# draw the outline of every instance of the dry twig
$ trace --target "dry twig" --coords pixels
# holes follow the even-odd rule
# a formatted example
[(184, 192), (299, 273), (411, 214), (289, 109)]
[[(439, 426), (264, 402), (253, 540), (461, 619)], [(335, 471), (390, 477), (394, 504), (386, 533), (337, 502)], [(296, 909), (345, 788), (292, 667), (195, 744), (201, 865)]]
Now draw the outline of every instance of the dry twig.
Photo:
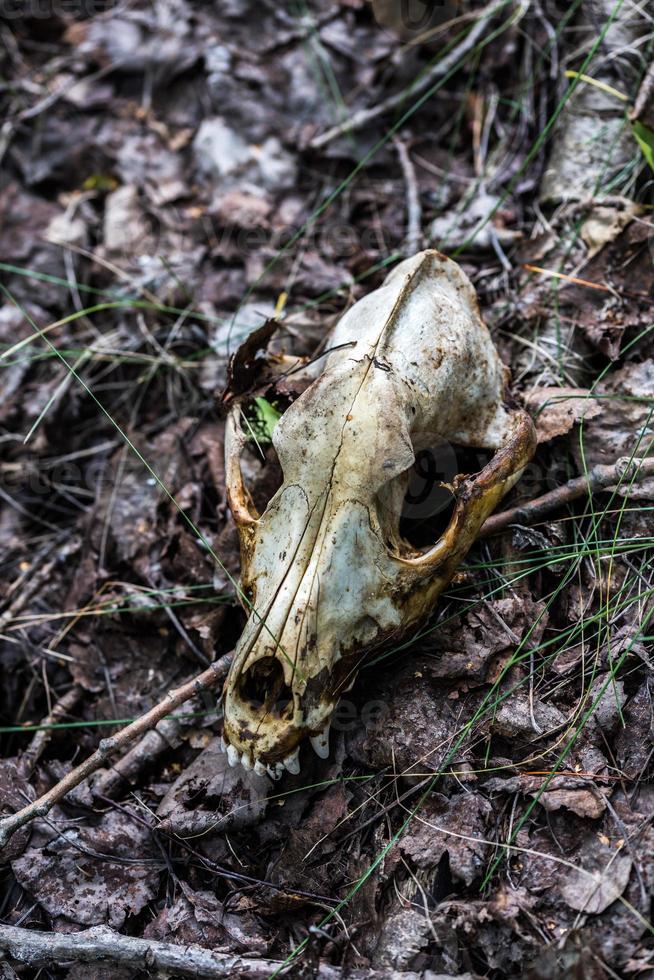
[(587, 494), (596, 492), (616, 485), (621, 482), (642, 481), (654, 475), (654, 458), (650, 457), (642, 459), (625, 457), (610, 465), (597, 465), (590, 470), (587, 475), (576, 478), (561, 486), (525, 504), (491, 516), (482, 527), (479, 537), (486, 537), (504, 530), (511, 525), (516, 524), (528, 525), (533, 524), (562, 506)]
[(180, 735), (182, 726), (176, 718), (164, 718), (151, 730), (145, 733), (132, 749), (119, 759), (108, 769), (99, 775), (92, 788), (93, 795), (114, 798), (124, 789), (145, 769), (152, 766), (153, 762), (165, 752), (177, 746), (181, 740)]
[[(268, 980), (273, 975), (287, 976), (292, 971), (296, 973), (296, 964), (290, 964), (286, 968), (282, 962), (266, 959), (251, 959), (237, 954), (221, 953), (196, 945), (180, 945), (122, 935), (104, 926), (96, 926), (77, 933), (50, 933), (0, 925), (0, 950), (14, 960), (34, 967), (66, 962), (93, 963), (105, 961), (139, 970), (147, 971), (148, 976), (161, 975), (217, 980), (226, 976), (233, 980)], [(381, 980), (382, 974), (367, 970), (347, 970), (320, 963), (311, 974), (319, 980), (339, 980), (346, 976), (352, 979)], [(400, 978), (405, 974), (393, 973)]]
[(0, 849), (4, 847), (15, 831), (36, 818), (44, 816), (73, 789), (102, 767), (111, 754), (130, 745), (153, 728), (166, 716), (196, 695), (215, 688), (224, 678), (232, 660), (232, 653), (223, 656), (206, 670), (179, 688), (168, 692), (164, 700), (113, 736), (103, 739), (94, 753), (68, 774), (46, 793), (17, 812), (0, 819)]
[(52, 726), (61, 723), (70, 713), (81, 699), (83, 692), (81, 686), (75, 684), (57, 701), (52, 710), (43, 721), (40, 730), (36, 732), (24, 755), (24, 759), (28, 764), (30, 769), (33, 770), (38, 760), (52, 737)]
[(641, 83), (635, 102), (634, 106), (630, 113), (630, 118), (634, 121), (642, 121), (647, 125), (647, 118), (654, 108), (654, 63), (651, 63)]
[(474, 46), (487, 29), (487, 22), (496, 13), (507, 6), (507, 0), (498, 0), (479, 12), (477, 21), (460, 43), (453, 48), (448, 54), (434, 64), (419, 78), (408, 92), (404, 90), (391, 96), (374, 106), (360, 110), (347, 119), (331, 128), (324, 133), (313, 138), (309, 144), (311, 149), (320, 149), (342, 135), (362, 129), (373, 120), (400, 107), (410, 97), (414, 98), (425, 92), (435, 80), (447, 74)]
[(422, 238), (422, 214), (419, 190), (414, 166), (406, 146), (402, 140), (395, 136), (394, 143), (402, 169), (406, 188), (407, 216), (407, 227), (405, 239), (404, 251), (406, 256), (412, 256), (420, 250)]
[[(65, 962), (94, 963), (105, 961), (139, 970), (147, 970), (149, 975), (161, 974), (212, 979), (226, 977), (253, 980), (268, 978), (282, 964), (271, 960), (250, 960), (240, 956), (215, 952), (199, 946), (179, 945), (121, 935), (104, 926), (94, 927), (72, 934), (35, 931), (11, 926), (0, 926), (0, 949), (13, 960), (36, 967)], [(325, 978), (340, 975), (340, 971), (322, 973)]]
[(10, 601), (0, 616), (0, 630), (4, 630), (12, 621), (52, 578), (53, 572), (71, 559), (81, 547), (81, 538), (74, 536), (62, 544), (60, 540), (53, 542), (48, 549), (48, 554), (53, 556), (38, 568), (38, 563), (44, 556), (37, 558), (30, 566), (9, 588), (7, 597)]

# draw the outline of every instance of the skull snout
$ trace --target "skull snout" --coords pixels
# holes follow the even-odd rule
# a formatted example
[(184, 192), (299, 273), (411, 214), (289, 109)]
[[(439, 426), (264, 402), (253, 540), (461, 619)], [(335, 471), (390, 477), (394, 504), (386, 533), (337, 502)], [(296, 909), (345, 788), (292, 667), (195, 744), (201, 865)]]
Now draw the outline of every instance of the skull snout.
[[(293, 559), (276, 566), (274, 575), (268, 574), (272, 560), (266, 566), (262, 559), (265, 537), (256, 537), (261, 550), (255, 549), (249, 581), (255, 579), (258, 604), (268, 607), (265, 619), (252, 613), (225, 686), (224, 705), (225, 724), (224, 733), (231, 761), (264, 770), (282, 766), (292, 772), (297, 771), (300, 743), (307, 738), (320, 758), (328, 756), (328, 730), (333, 711), (342, 693), (353, 684), (365, 649), (383, 633), (392, 632), (399, 623), (398, 613), (379, 586), (380, 569), (388, 571), (387, 585), (392, 579), (393, 572), (385, 543), (372, 522), (370, 506), (347, 495), (350, 488), (345, 486), (344, 495), (324, 494), (313, 508), (316, 517), (305, 522), (304, 531), (294, 549), (284, 549)], [(281, 504), (262, 519), (256, 531), (259, 536), (273, 513), (277, 519), (283, 512)]]
[(224, 695), (224, 711), (225, 715), (224, 738), (230, 764), (235, 765), (239, 763), (261, 774), (266, 771), (274, 778), (278, 778), (285, 769), (293, 774), (299, 772), (299, 754), (301, 741), (307, 736), (317, 754), (324, 759), (328, 754), (328, 733), (329, 719), (334, 706), (324, 685), (319, 685), (320, 695), (317, 699), (312, 696), (313, 685), (307, 685), (294, 670), (288, 678), (279, 652), (267, 652), (262, 656), (246, 657), (234, 683), (226, 685)]

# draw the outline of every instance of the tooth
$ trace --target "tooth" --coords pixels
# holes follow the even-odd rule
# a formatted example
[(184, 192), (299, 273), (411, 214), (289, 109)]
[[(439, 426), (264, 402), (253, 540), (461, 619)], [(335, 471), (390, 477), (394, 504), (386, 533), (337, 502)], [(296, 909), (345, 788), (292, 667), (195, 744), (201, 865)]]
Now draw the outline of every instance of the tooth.
[(269, 776), (274, 780), (278, 780), (281, 776), (283, 772), (283, 766), (277, 762), (266, 767)]
[(227, 743), (223, 735), (221, 735), (220, 740), (220, 749), (223, 753), (227, 751)]
[(350, 692), (354, 686), (356, 679), (356, 674), (352, 679), (347, 686), (341, 689), (341, 694)]
[(282, 764), (290, 774), (299, 774), (300, 770), (299, 753), (299, 745), (298, 748), (283, 760)]
[(240, 757), (238, 752), (234, 745), (229, 744), (227, 748), (227, 756), (230, 767), (234, 767), (238, 765), (240, 761)]
[(253, 764), (248, 754), (244, 752), (241, 758), (241, 763), (243, 767), (247, 770), (252, 770)]
[(256, 760), (254, 764), (254, 770), (256, 774), (261, 776), (266, 774), (268, 771), (266, 767), (260, 760)]
[(310, 742), (313, 749), (319, 758), (323, 759), (327, 759), (329, 755), (329, 726), (324, 731), (314, 736), (310, 736)]

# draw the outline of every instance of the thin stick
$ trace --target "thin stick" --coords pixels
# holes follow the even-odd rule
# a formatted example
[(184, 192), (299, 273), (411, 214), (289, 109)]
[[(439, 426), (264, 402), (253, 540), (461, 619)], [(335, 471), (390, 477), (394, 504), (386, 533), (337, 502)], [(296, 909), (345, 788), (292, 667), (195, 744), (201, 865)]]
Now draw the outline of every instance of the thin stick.
[(4, 847), (15, 831), (36, 818), (44, 816), (73, 789), (104, 765), (109, 756), (133, 743), (146, 732), (155, 727), (159, 721), (196, 695), (215, 688), (224, 678), (231, 663), (233, 653), (227, 653), (206, 670), (177, 689), (171, 690), (161, 702), (113, 736), (101, 740), (96, 751), (82, 763), (69, 773), (45, 794), (17, 812), (0, 819), (0, 850)]
[(404, 104), (407, 99), (419, 96), (438, 78), (447, 74), (467, 52), (473, 48), (486, 29), (488, 19), (507, 6), (507, 0), (499, 0), (480, 11), (479, 18), (463, 40), (444, 57), (437, 62), (416, 81), (409, 91), (404, 90), (391, 96), (374, 106), (360, 110), (347, 119), (312, 139), (309, 144), (310, 149), (320, 149), (342, 135), (361, 129), (373, 120), (384, 114), (392, 111)]
[(123, 756), (115, 762), (113, 766), (100, 774), (92, 786), (93, 796), (113, 798), (129, 786), (144, 769), (152, 767), (163, 753), (177, 746), (181, 741), (182, 723), (176, 718), (164, 718), (153, 729), (149, 731)]
[(649, 67), (640, 86), (633, 108), (629, 115), (632, 121), (639, 121), (644, 118), (654, 95), (654, 62)]
[(412, 256), (420, 250), (422, 238), (422, 214), (419, 189), (414, 166), (404, 142), (395, 136), (394, 143), (402, 170), (406, 188), (407, 216), (407, 225), (404, 250), (406, 256)]
[(616, 485), (621, 482), (642, 481), (654, 475), (654, 456), (642, 459), (625, 457), (610, 465), (596, 465), (584, 476), (576, 478), (561, 486), (525, 504), (491, 516), (484, 524), (478, 537), (487, 537), (504, 530), (512, 524), (532, 525), (560, 507), (589, 493), (593, 493)]
[(15, 617), (51, 578), (53, 571), (57, 565), (62, 565), (74, 556), (81, 546), (81, 538), (74, 537), (60, 545), (60, 541), (55, 541), (49, 546), (47, 554), (51, 554), (55, 551), (54, 556), (38, 569), (37, 564), (44, 556), (37, 558), (26, 573), (22, 574), (9, 588), (10, 596), (17, 592), (16, 597), (6, 610), (0, 616), (0, 630), (4, 630)]
[[(276, 960), (253, 958), (237, 954), (217, 952), (195, 944), (178, 944), (134, 937), (117, 933), (105, 926), (98, 926), (74, 933), (51, 933), (0, 924), (0, 951), (13, 961), (35, 967), (61, 963), (90, 963), (107, 962), (146, 972), (148, 976), (171, 976), (220, 980), (225, 977), (235, 980), (270, 980), (270, 976), (288, 976), (295, 966)], [(343, 980), (346, 976), (352, 980), (383, 980), (389, 973), (368, 969), (352, 970), (320, 963), (313, 970), (311, 975), (319, 980)], [(416, 977), (415, 973), (393, 973), (397, 978)]]
[(23, 757), (29, 765), (30, 770), (33, 770), (36, 764), (52, 737), (52, 727), (65, 719), (76, 706), (82, 697), (82, 690), (81, 686), (74, 684), (61, 698), (54, 706), (51, 712), (43, 720), (41, 729), (36, 732)]
[[(13, 960), (34, 967), (67, 962), (84, 963), (109, 962), (156, 975), (205, 978), (205, 980), (227, 977), (235, 979), (266, 980), (283, 965), (278, 961), (246, 958), (235, 954), (220, 953), (195, 945), (180, 945), (122, 935), (104, 926), (93, 927), (76, 933), (51, 933), (2, 925), (0, 929), (0, 950)], [(317, 974), (325, 980), (342, 975), (340, 970), (326, 967)]]

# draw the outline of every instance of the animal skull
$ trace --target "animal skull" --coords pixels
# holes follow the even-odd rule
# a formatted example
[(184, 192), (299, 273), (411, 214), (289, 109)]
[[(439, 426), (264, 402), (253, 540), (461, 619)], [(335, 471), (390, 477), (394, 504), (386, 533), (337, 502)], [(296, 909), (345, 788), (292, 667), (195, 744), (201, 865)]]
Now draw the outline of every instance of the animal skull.
[[(475, 291), (458, 264), (430, 249), (402, 262), (389, 274), (382, 286), (355, 304), (335, 326), (323, 371), (287, 410), (274, 430), (273, 441), (283, 472), (283, 484), (260, 516), (255, 512), (241, 474), (240, 457), (248, 437), (240, 425), (237, 405), (227, 421), (226, 462), (228, 503), (239, 529), (242, 561), (241, 586), (252, 607), (224, 689), (224, 740), (230, 762), (279, 776), (284, 769), (299, 772), (299, 744), (308, 735), (318, 755), (327, 757), (329, 720), (341, 694), (352, 685), (365, 651), (401, 634), (429, 613), (486, 519), (532, 457), (535, 441), (531, 419), (506, 399), (507, 373), (480, 317)], [(400, 535), (400, 513), (416, 451), (424, 432), (463, 446), (495, 450), (490, 462), (477, 473), (454, 479), (455, 507), (444, 533), (427, 552), (412, 546)]]

